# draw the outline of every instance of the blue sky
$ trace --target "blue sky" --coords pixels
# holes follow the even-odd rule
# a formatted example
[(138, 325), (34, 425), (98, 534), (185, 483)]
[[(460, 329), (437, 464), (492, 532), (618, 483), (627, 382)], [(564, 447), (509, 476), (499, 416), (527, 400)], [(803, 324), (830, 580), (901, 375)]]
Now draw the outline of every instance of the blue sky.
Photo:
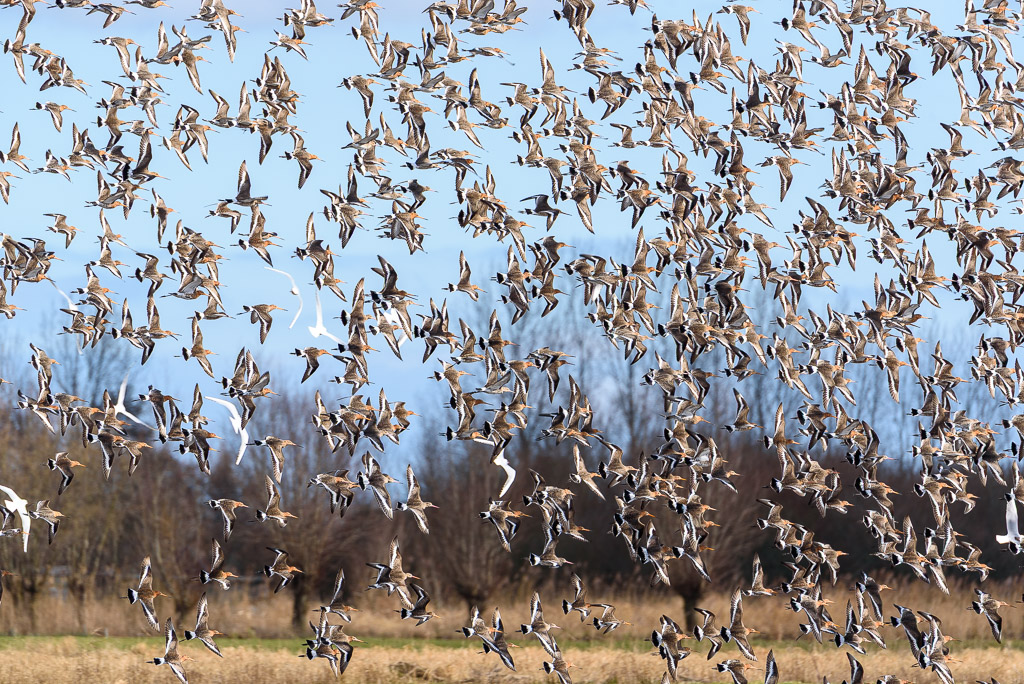
[[(364, 44), (349, 33), (358, 16), (307, 32), (309, 61), (279, 49), (269, 54), (280, 57), (302, 98), (295, 118), (309, 150), (321, 157), (304, 189), (297, 190), (298, 165), (279, 156), (292, 147), (289, 136), (277, 136), (264, 165), (257, 164), (259, 137), (235, 128), (210, 132), (210, 164), (204, 164), (196, 148), (190, 152), (191, 173), (167, 149), (155, 147), (152, 168), (168, 178), (150, 184), (175, 211), (170, 224), (179, 219), (222, 246), (221, 291), (228, 312), (237, 315), (245, 304), (274, 303), (290, 310), (276, 313), (270, 337), (262, 347), (246, 316), (202, 324), (217, 376), (229, 375), (239, 346), (248, 346), (262, 366), (274, 369), (276, 384), (301, 375), (304, 362), (287, 354), (296, 347), (324, 344), (305, 332), (313, 322), (312, 266), (289, 256), (303, 239), (306, 217), (314, 211), (318, 235), (336, 250), (336, 271), (347, 294), (362, 276), (371, 290), (381, 282), (370, 270), (381, 253), (400, 271), (400, 286), (418, 295), (423, 313), (431, 296), (439, 303), (447, 295), (454, 332), (459, 317), (484, 321), (490, 310), (442, 287), (457, 280), (459, 250), (467, 252), (477, 285), (497, 290), (489, 277), (503, 266), (507, 245), (486, 236), (471, 241), (457, 223), (452, 170), (410, 172), (395, 151), (379, 148), (395, 184), (415, 178), (436, 190), (421, 210), (426, 250), (410, 257), (404, 243), (381, 240), (374, 229), (390, 206), (376, 200), (363, 217), (363, 228), (342, 251), (335, 228), (319, 214), (326, 201), (318, 190), (344, 186), (351, 153), (345, 121), (362, 130), (364, 118), (358, 93), (337, 87), (345, 76), (375, 71)], [(125, 83), (115, 49), (92, 42), (106, 36), (132, 37), (148, 56), (156, 52), (158, 22), (181, 26), (198, 3), (174, 3), (175, 7), (133, 11), (105, 30), (99, 15), (39, 8), (27, 38), (65, 56), (75, 75), (89, 83), (87, 96), (68, 89), (37, 90), (41, 77), (30, 72), (28, 86), (20, 83), (8, 55), (0, 63), (0, 83), (6, 92), (0, 115), (0, 147), (6, 145), (11, 127), (18, 121), (30, 168), (42, 166), (47, 148), (62, 156), (70, 150), (72, 120), (89, 127), (94, 143), (103, 145), (107, 134), (96, 125), (97, 101), (111, 92), (104, 79)], [(17, 171), (1, 230), (16, 238), (43, 237), (60, 258), (49, 274), (65, 293), (85, 284), (84, 262), (99, 256), (97, 210), (84, 205), (96, 196), (95, 171), (73, 170), (71, 182), (50, 174), (31, 175)], [(574, 91), (586, 114), (597, 120), (604, 109), (585, 98), (592, 77), (570, 67), (578, 45), (564, 23), (553, 20), (549, 5), (536, 5), (526, 15), (520, 30), (480, 37), (459, 33), (462, 47), (495, 46), (509, 53), (509, 59), (477, 58), (450, 67), (445, 73), (466, 84), (470, 68), (478, 67), (485, 98), (502, 105), (513, 89), (498, 84), (511, 80), (540, 85), (539, 47), (557, 68), (559, 82)], [(420, 98), (436, 111), (426, 116), (432, 146), (470, 150), (481, 173), (488, 163), (498, 178), (497, 195), (535, 227), (527, 230), (528, 241), (546, 235), (541, 218), (522, 215), (522, 197), (550, 190), (548, 171), (513, 164), (524, 148), (509, 138), (513, 129), (477, 129), (487, 150), (476, 149), (465, 136), (446, 127), (443, 101), (424, 93)], [(187, 22), (190, 37), (213, 34), (199, 71), (204, 91), (216, 90), (236, 108), (240, 84), (256, 79), (275, 29), (288, 33), (281, 21), (284, 5), (259, 2), (240, 6), (237, 57), (230, 63), (220, 34), (195, 22)], [(266, 228), (277, 233), (283, 246), (272, 251), (275, 266), (294, 274), (306, 305), (299, 321), (288, 330), (296, 304), (285, 278), (266, 271), (258, 255), (239, 249), (225, 219), (204, 218), (217, 199), (234, 196), (237, 168), (246, 159), (255, 194), (270, 194)], [(797, 179), (784, 203), (778, 202), (776, 170), (755, 165), (774, 149), (745, 137), (746, 163), (758, 172), (758, 200), (772, 206), (773, 233), (750, 215), (738, 219), (743, 227), (773, 236), (779, 242), (831, 169), (830, 155), (798, 151)], [(164, 297), (158, 300), (163, 326), (180, 334), (179, 342), (164, 342), (147, 365), (134, 371), (131, 394), (153, 384), (181, 398), (198, 382), (209, 393), (220, 388), (193, 363), (174, 357), (189, 340), (189, 321), (195, 304)], [(918, 100), (918, 119), (901, 126), (911, 143), (910, 164), (924, 163), (926, 150), (950, 143), (938, 122), (956, 119), (960, 111), (954, 84), (946, 71), (930, 77), (930, 55), (917, 47), (913, 67), (925, 77), (908, 86), (905, 94)], [(52, 315), (64, 301), (48, 283), (21, 286), (8, 300), (26, 310), (10, 321), (0, 320), (6, 363), (26, 370), (31, 339), (45, 348), (64, 321)], [(371, 396), (383, 385), (390, 397), (417, 405), (443, 402), (445, 390), (428, 379), (438, 362), (421, 366), (422, 343), (414, 340), (403, 347), (404, 362), (391, 357), (381, 340), (370, 341), (383, 351), (370, 358)], [(610, 196), (595, 206), (596, 236), (588, 235), (570, 206), (554, 227), (559, 238), (575, 246), (565, 252), (595, 252), (630, 263), (635, 232)], [(650, 38), (651, 12), (599, 4), (589, 27), (598, 45), (615, 49), (626, 72), (642, 57), (641, 45)], [(714, 15), (731, 38), (733, 51), (770, 71), (778, 58), (776, 39), (815, 49), (794, 32), (772, 25), (788, 11), (788, 3), (760, 3), (748, 46), (741, 44), (734, 16)], [(831, 270), (843, 294), (807, 292), (803, 304), (822, 312), (826, 302), (845, 302), (855, 311), (861, 299), (869, 299), (876, 270), (886, 282), (895, 273), (869, 259), (866, 228), (849, 225), (859, 235), (857, 272), (841, 265)], [(598, 157), (608, 166), (625, 159), (652, 182), (661, 176), (661, 150), (640, 147), (629, 150), (609, 148), (619, 134), (608, 122), (632, 123), (643, 116), (638, 96), (598, 127)], [(205, 118), (215, 113), (214, 99), (191, 88), (183, 67), (151, 65), (166, 77), (154, 143), (169, 133), (179, 103), (197, 107)], [(167, 253), (155, 243), (155, 221), (148, 216), (148, 186), (127, 222), (116, 210), (106, 213), (114, 229), (135, 250), (160, 255), (165, 271)], [(423, 3), (387, 2), (380, 14), (380, 32), (417, 45), (428, 22)], [(831, 130), (831, 113), (812, 107), (821, 90), (835, 92), (841, 80), (852, 78), (853, 64), (829, 70), (804, 62), (809, 124)], [(145, 287), (127, 277), (143, 261), (116, 244), (113, 257), (128, 263), (121, 281), (101, 269), (96, 272), (118, 301), (127, 296), (137, 325), (145, 320)], [(726, 120), (730, 97), (706, 88), (695, 93), (699, 113), (721, 124)], [(985, 166), (1001, 155), (992, 142), (965, 128), (964, 144), (978, 153), (963, 168)], [(47, 227), (46, 212), (62, 212), (81, 232), (69, 249)], [(388, 91), (378, 84), (372, 123), (382, 111), (397, 135), (405, 135), (400, 115), (387, 100)], [(712, 161), (692, 152), (683, 134), (675, 138), (701, 183), (711, 181)], [(348, 389), (325, 383), (341, 366), (326, 364), (302, 390), (325, 387), (325, 397), (345, 398)], [(31, 108), (45, 99), (69, 105), (62, 134), (55, 131), (47, 114)], [(325, 292), (322, 297), (333, 333), (343, 337), (340, 302)], [(857, 28), (855, 51), (864, 40), (877, 70), (883, 73), (888, 60), (870, 49), (876, 40)], [(0, 11), (0, 31), (13, 36), (21, 10)], [(953, 267), (953, 252), (937, 238), (928, 244), (947, 269)], [(952, 322), (966, 318), (970, 310), (946, 297), (943, 312)], [(677, 17), (678, 4), (651, 2), (659, 17), (689, 20), (688, 14)], [(662, 232), (655, 211), (649, 211), (641, 224), (650, 239)], [(931, 19), (950, 33), (962, 17), (937, 13)], [(841, 43), (835, 27), (827, 27), (820, 37), (835, 52)], [(702, 24), (719, 5), (697, 2), (696, 14)], [(208, 413), (224, 425), (216, 432), (230, 434), (226, 418), (212, 405)], [(690, 55), (680, 59), (680, 77), (695, 67)], [(543, 140), (546, 153), (558, 156), (558, 139)], [(340, 11), (331, 3), (319, 9), (337, 18)], [(416, 83), (420, 76), (410, 64), (405, 79)], [(890, 218), (906, 231), (902, 209)], [(369, 179), (359, 179), (364, 195), (375, 187)], [(926, 171), (919, 173), (919, 191), (927, 189)], [(130, 154), (136, 139), (127, 134), (123, 141)], [(175, 282), (167, 281), (159, 294), (174, 290)], [(779, 262), (789, 257), (782, 248), (775, 253)], [(574, 290), (564, 274), (561, 290)], [(743, 86), (727, 78), (727, 87)]]

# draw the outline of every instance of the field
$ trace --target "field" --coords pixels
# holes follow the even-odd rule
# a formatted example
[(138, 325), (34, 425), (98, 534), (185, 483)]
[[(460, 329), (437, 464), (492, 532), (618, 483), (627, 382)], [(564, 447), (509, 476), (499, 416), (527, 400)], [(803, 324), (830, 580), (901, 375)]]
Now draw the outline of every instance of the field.
[[(534, 639), (515, 632), (528, 615), (528, 598), (508, 596), (499, 601), (510, 641), (521, 646), (512, 650), (518, 671), (507, 671), (493, 654), (481, 655), (478, 640), (464, 641), (455, 631), (465, 623), (465, 608), (457, 605), (437, 606), (440, 617), (418, 628), (394, 614), (391, 602), (370, 592), (356, 598), (361, 608), (347, 631), (368, 643), (358, 645), (343, 681), (377, 684), (408, 682), (557, 682), (541, 668), (547, 656)], [(61, 631), (73, 631), (69, 606), (53, 596), (37, 600), (38, 628), (54, 631), (45, 636), (0, 636), (0, 671), (3, 684), (71, 684), (81, 682), (175, 682), (169, 670), (144, 662), (163, 653), (162, 638), (146, 634), (140, 611), (123, 601), (90, 601), (82, 608), (91, 636), (61, 636)], [(196, 642), (182, 643), (179, 651), (195, 659), (185, 664), (190, 683), (319, 684), (335, 681), (326, 662), (302, 659), (304, 632), (271, 632), (265, 625), (289, 625), (290, 600), (254, 601), (231, 592), (211, 595), (211, 626), (230, 633), (217, 639), (225, 658), (220, 660)], [(682, 622), (680, 600), (667, 594), (664, 601), (624, 597), (614, 600), (618, 616), (632, 623), (605, 637), (559, 610), (560, 592), (542, 591), (547, 619), (563, 626), (556, 634), (576, 684), (658, 684), (666, 668), (647, 639), (663, 611)], [(989, 680), (1017, 681), (1024, 664), (1024, 609), (1003, 608), (1004, 645), (994, 643), (985, 620), (968, 609), (972, 589), (955, 583), (948, 598), (917, 584), (905, 584), (893, 593), (909, 606), (932, 611), (943, 620), (943, 632), (957, 639), (950, 642), (952, 671), (957, 681)], [(773, 649), (784, 682), (839, 682), (850, 677), (847, 657), (830, 643), (819, 645), (806, 636), (796, 640), (799, 619), (778, 600), (746, 599), (745, 623), (761, 632), (752, 642), (761, 669), (769, 649)], [(873, 682), (885, 673), (916, 682), (938, 682), (936, 675), (917, 668), (901, 629), (886, 626), (881, 630), (889, 649), (869, 646), (867, 655), (857, 657), (865, 668), (865, 682)], [(717, 672), (713, 663), (740, 656), (734, 645), (728, 645), (710, 662), (705, 659), (706, 647), (690, 642), (695, 652), (680, 664), (680, 681), (727, 682), (729, 677)], [(0, 619), (8, 634), (28, 632), (23, 612), (5, 598)], [(832, 618), (842, 622), (848, 590), (842, 582), (830, 593)], [(727, 614), (727, 595), (715, 593), (700, 603), (722, 618)], [(1007, 601), (1016, 596), (1013, 585), (988, 583), (987, 590)], [(763, 680), (763, 669), (747, 670), (751, 683)], [(122, 625), (122, 632), (101, 631), (98, 626)], [(179, 634), (189, 626), (187, 619), (176, 618)]]
[[(156, 667), (143, 661), (162, 654), (162, 644), (159, 638), (95, 637), (0, 637), (0, 669), (5, 684), (77, 684), (81, 682), (123, 683), (176, 681), (166, 667)], [(459, 640), (420, 640), (408, 643), (384, 638), (358, 647), (343, 681), (371, 684), (397, 684), (401, 682), (473, 682), (526, 683), (558, 681), (540, 669), (546, 654), (529, 639), (519, 638), (524, 647), (513, 649), (518, 671), (505, 670), (494, 655), (482, 656), (476, 643)], [(195, 658), (185, 665), (191, 684), (250, 682), (254, 684), (324, 684), (335, 681), (325, 661), (310, 662), (300, 656), (300, 640), (221, 639), (224, 660), (191, 643), (181, 645), (181, 652)], [(661, 659), (640, 640), (594, 643), (563, 642), (562, 646), (575, 684), (643, 684), (660, 682), (664, 668)], [(833, 647), (763, 640), (754, 644), (762, 668), (767, 648), (773, 648), (784, 681), (817, 684), (825, 677), (834, 683), (850, 677), (846, 657)], [(952, 665), (957, 682), (994, 677), (1004, 682), (1014, 681), (1024, 662), (1024, 641), (996, 647), (994, 643), (954, 644), (953, 651), (961, 661)], [(885, 673), (918, 682), (938, 681), (934, 674), (916, 669), (905, 643), (895, 642), (888, 651), (872, 651), (858, 658), (866, 670), (865, 681), (873, 681)], [(696, 651), (679, 666), (679, 681), (724, 682), (728, 680)], [(752, 683), (763, 679), (763, 670), (747, 670)], [(727, 648), (714, 661), (736, 656), (735, 648)]]

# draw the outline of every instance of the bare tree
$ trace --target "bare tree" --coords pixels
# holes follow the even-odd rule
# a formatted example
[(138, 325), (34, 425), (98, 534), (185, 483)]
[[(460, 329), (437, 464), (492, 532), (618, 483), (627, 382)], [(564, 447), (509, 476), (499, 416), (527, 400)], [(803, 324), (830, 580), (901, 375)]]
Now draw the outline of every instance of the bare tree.
[(429, 536), (422, 535), (410, 524), (405, 543), (421, 567), (433, 577), (444, 578), (443, 590), (452, 592), (469, 606), (484, 604), (488, 599), (507, 586), (516, 563), (511, 554), (502, 548), (495, 532), (487, 521), (480, 519), (478, 513), (488, 508), (488, 493), (496, 493), (501, 487), (502, 477), (498, 468), (490, 465), (490, 448), (471, 444), (443, 450), (427, 445), (415, 470), (424, 497), (435, 502), (439, 507), (428, 512)]
[[(305, 628), (308, 618), (308, 605), (314, 595), (327, 593), (340, 567), (359, 568), (371, 558), (378, 539), (386, 536), (387, 521), (372, 502), (358, 502), (349, 509), (331, 513), (329, 502), (320, 488), (308, 486), (310, 477), (322, 472), (332, 472), (338, 468), (353, 469), (357, 463), (341, 452), (332, 453), (326, 442), (307, 432), (301, 442), (295, 426), (307, 423), (309, 418), (304, 412), (310, 410), (292, 390), (282, 389), (273, 409), (261, 412), (249, 427), (251, 435), (269, 435), (293, 439), (300, 446), (288, 448), (280, 486), (281, 508), (297, 516), (282, 527), (272, 521), (258, 525), (246, 525), (239, 535), (239, 545), (245, 549), (249, 567), (257, 572), (268, 561), (266, 546), (280, 547), (289, 552), (291, 562), (303, 570), (288, 586), (292, 603), (292, 623), (297, 628)], [(248, 517), (267, 504), (263, 483), (270, 470), (270, 455), (264, 449), (250, 446), (242, 470)]]

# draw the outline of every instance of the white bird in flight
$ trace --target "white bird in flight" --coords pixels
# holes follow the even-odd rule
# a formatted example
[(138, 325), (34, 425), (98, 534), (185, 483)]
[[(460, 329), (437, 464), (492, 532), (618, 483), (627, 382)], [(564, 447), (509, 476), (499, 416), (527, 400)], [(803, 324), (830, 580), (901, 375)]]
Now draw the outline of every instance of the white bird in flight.
[(1022, 540), (1018, 525), (1018, 516), (1015, 497), (1011, 494), (1006, 495), (1007, 502), (1005, 518), (1007, 531), (1005, 535), (996, 535), (996, 542), (1002, 544), (1008, 544), (1011, 553), (1017, 554), (1022, 551)]
[(503, 497), (511, 486), (516, 476), (516, 470), (512, 468), (509, 462), (504, 455), (504, 449), (501, 449), (497, 454), (492, 457), (491, 463), (497, 465), (503, 469), (506, 475), (506, 480), (499, 494), (499, 498)]
[(23, 499), (12, 489), (6, 486), (0, 485), (0, 491), (6, 494), (9, 498), (1, 502), (4, 507), (18, 514), (21, 524), (21, 532), (24, 542), (24, 550), (27, 554), (31, 519), (27, 506), (27, 500)]
[(227, 408), (230, 414), (230, 423), (234, 432), (240, 436), (241, 440), (240, 448), (236, 457), (236, 465), (240, 464), (244, 453), (249, 442), (249, 436), (246, 430), (242, 426), (242, 421), (237, 409), (233, 403), (219, 398), (204, 395), (206, 399), (222, 405)]
[(299, 318), (303, 309), (303, 300), (296, 282), (293, 276), (285, 271), (268, 266), (264, 269), (284, 275), (290, 280), (291, 284), (290, 293), (299, 298), (299, 306), (291, 323), (289, 329), (293, 327)]
[(316, 325), (308, 327), (308, 330), (314, 338), (318, 338), (324, 336), (331, 340), (336, 344), (342, 344), (342, 340), (328, 332), (324, 324), (321, 302), (317, 291), (316, 296)]
[(124, 378), (119, 389), (117, 400), (114, 407), (115, 414), (115, 418), (119, 415), (124, 415), (135, 423), (156, 432), (156, 428), (150, 426), (128, 411), (124, 403), (127, 385), (130, 371)]
[[(67, 304), (67, 310), (73, 312), (78, 312), (79, 308), (64, 291), (60, 289), (52, 279), (49, 279), (50, 283), (59, 294), (63, 297)], [(81, 341), (76, 341), (76, 348), (79, 355), (84, 354), (84, 348), (82, 345)]]

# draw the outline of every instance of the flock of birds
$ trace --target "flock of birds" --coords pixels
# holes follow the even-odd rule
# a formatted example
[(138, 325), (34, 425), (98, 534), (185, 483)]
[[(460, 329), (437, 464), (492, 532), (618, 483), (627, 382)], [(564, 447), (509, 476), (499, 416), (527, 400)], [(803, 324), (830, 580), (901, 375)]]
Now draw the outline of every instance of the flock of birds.
[[(234, 58), (244, 17), (220, 0), (202, 0), (186, 24), (135, 39), (108, 34), (125, 13), (160, 12), (162, 0), (56, 0), (56, 11), (105, 16), (95, 60), (117, 57), (95, 124), (109, 138), (97, 146), (82, 118), (72, 120), (71, 149), (46, 150), (41, 167), (28, 164), (39, 153), (14, 122), (10, 146), (0, 153), (0, 192), (5, 203), (18, 196), (18, 173), (50, 173), (80, 183), (96, 171), (99, 256), (83, 265), (85, 280), (67, 293), (62, 329), (86, 351), (106, 336), (139, 350), (143, 369), (155, 349), (177, 346), (178, 334), (161, 327), (161, 296), (196, 303), (180, 358), (218, 381), (201, 329), (229, 316), (221, 294), (247, 285), (219, 281), (219, 261), (235, 250), (252, 251), (289, 282), (294, 299), (313, 286), (317, 300), (311, 341), (293, 352), (305, 362), (304, 383), (328, 365), (352, 395), (335, 406), (313, 393), (312, 432), (344, 461), (359, 456), (362, 470), (351, 480), (348, 467), (307, 474), (341, 515), (367, 489), (385, 517), (407, 510), (425, 535), (431, 513), (411, 465), (405, 471), (406, 501), (394, 504), (378, 455), (412, 426), (416, 414), (401, 400), (363, 398), (375, 353), (401, 355), (422, 344), (422, 363), (439, 354), (433, 377), (447, 393), (453, 424), (442, 436), (487, 445), (506, 479), (481, 515), (506, 551), (527, 514), (541, 517), (544, 536), (529, 564), (552, 569), (571, 563), (556, 550), (563, 535), (587, 540), (574, 515), (589, 497), (614, 498), (613, 533), (654, 584), (669, 584), (669, 565), (683, 563), (711, 582), (706, 557), (716, 524), (701, 496), (711, 487), (735, 488), (732, 471), (704, 415), (713, 377), (733, 388), (737, 415), (723, 429), (760, 435), (778, 467), (767, 488), (801, 497), (842, 528), (852, 495), (863, 497), (878, 556), (944, 592), (950, 571), (988, 577), (979, 547), (954, 530), (949, 511), (976, 505), (968, 486), (992, 478), (1006, 488), (1006, 534), (996, 540), (1015, 554), (1024, 548), (1016, 511), (1024, 492), (1013, 433), (1024, 443), (1024, 413), (995, 426), (956, 408), (958, 386), (974, 381), (1012, 407), (1024, 400), (1024, 373), (1014, 351), (1024, 339), (1023, 277), (1013, 264), (1022, 235), (993, 223), (998, 214), (1020, 214), (1024, 169), (1013, 153), (1024, 146), (1024, 67), (1013, 57), (1021, 11), (1007, 0), (965, 0), (963, 23), (941, 31), (927, 11), (874, 0), (803, 0), (762, 8), (782, 30), (759, 25), (755, 8), (733, 4), (692, 20), (660, 17), (643, 0), (557, 1), (551, 10), (485, 0), (437, 1), (422, 9), (429, 24), (409, 43), (381, 29), (377, 2), (354, 0), (325, 15), (309, 0), (287, 11), (257, 75), (242, 83), (237, 105), (210, 89), (211, 106), (180, 103), (173, 121), (159, 121), (157, 104), (169, 104), (158, 70), (184, 65), (189, 83), (202, 95), (203, 52)], [(703, 621), (689, 633), (666, 614), (649, 635), (674, 682), (689, 639), (707, 643), (709, 661), (735, 644), (737, 656), (716, 663), (739, 684), (759, 655), (742, 616), (744, 598), (784, 596), (803, 621), (801, 632), (848, 649), (852, 684), (865, 678), (855, 654), (904, 639), (916, 664), (952, 684), (952, 656), (938, 616), (904, 605), (887, 619), (882, 584), (862, 574), (839, 622), (831, 617), (822, 587), (838, 582), (844, 552), (791, 521), (769, 493), (756, 523), (789, 561), (790, 577), (769, 588), (755, 556), (752, 585), (734, 590), (727, 620), (701, 609)], [(218, 200), (202, 233), (157, 193), (167, 165), (191, 166), (218, 153), (207, 133), (258, 133), (258, 165), (277, 144), (298, 167), (298, 189), (323, 175), (298, 126), (303, 101), (285, 69), (304, 69), (308, 46), (350, 31), (377, 68), (372, 73), (343, 75), (339, 86), (358, 93), (363, 108), (345, 112), (351, 154), (346, 187), (324, 190), (323, 220), (338, 227), (336, 242), (310, 213), (302, 241), (271, 230), (245, 160), (238, 170), (235, 196)], [(30, 346), (38, 386), (18, 389), (18, 408), (33, 414), (50, 434), (79, 429), (83, 444), (94, 446), (105, 476), (124, 457), (132, 474), (155, 442), (173, 444), (208, 474), (215, 435), (203, 413), (206, 399), (228, 409), (238, 464), (249, 446), (270, 453), (265, 505), (254, 518), (287, 526), (279, 485), (295, 442), (271, 435), (251, 440), (246, 426), (275, 393), (252, 348), (221, 349), (237, 359), (218, 396), (196, 384), (190, 405), (152, 386), (138, 398), (152, 409), (152, 426), (127, 409), (125, 384), (98, 407), (61, 390), (57, 364), (41, 338)], [(392, 250), (426, 251), (429, 188), (411, 175), (452, 176), (458, 226), (505, 254), (486, 331), (451, 327), (448, 301), (419, 300), (385, 255), (348, 290), (334, 266), (355, 233), (374, 229)], [(514, 334), (519, 319), (546, 315), (572, 296), (580, 299), (587, 319), (630, 364), (655, 362), (642, 379), (664, 397), (664, 444), (650, 454), (627, 454), (605, 434), (585, 387), (570, 374), (574, 349), (537, 348)], [(880, 465), (888, 456), (875, 429), (858, 415), (849, 370), (876, 365), (876, 383), (920, 422), (912, 457), (921, 478), (914, 491), (935, 521), (919, 532), (908, 517), (898, 520)], [(38, 0), (0, 0), (1, 16), (21, 16), (3, 47), (21, 81), (53, 96), (96, 97), (53, 46), (33, 41)], [(85, 239), (64, 213), (50, 213), (57, 249), (40, 237), (0, 234), (0, 313), (14, 320), (24, 288), (44, 282), (60, 251)], [(551, 409), (540, 439), (573, 445), (570, 481), (550, 485), (538, 471), (520, 509), (506, 496), (517, 477), (513, 442), (527, 424), (531, 384), (542, 377)], [(514, 58), (515, 34), (553, 18), (579, 42), (575, 63), (557, 65), (540, 50), (540, 74), (521, 68), (523, 82), (489, 82), (484, 62)], [(914, 332), (926, 313), (960, 299), (973, 309), (969, 322), (987, 325), (963, 379), (937, 343), (928, 351)], [(343, 569), (304, 649), (342, 674), (359, 640), (344, 631), (355, 609), (343, 603)], [(617, 205), (636, 234), (630, 259), (584, 253), (566, 259), (554, 230), (572, 222), (603, 233), (606, 209)], [(405, 571), (397, 536), (368, 587), (397, 598), (399, 619), (431, 621), (429, 582)], [(50, 499), (31, 502), (2, 485), (3, 537), (29, 545), (33, 520), (46, 525), (53, 544), (65, 518)], [(808, 289), (840, 291), (830, 269), (855, 282), (858, 246), (877, 264), (871, 299), (848, 313), (825, 301), (817, 313), (800, 301)], [(760, 372), (802, 396), (795, 433), (782, 403), (768, 427), (753, 424), (742, 382)], [(520, 150), (512, 163), (538, 172), (542, 186), (514, 209), (499, 192), (500, 161), (485, 152), (490, 137), (509, 137)], [(650, 17), (638, 59), (599, 45), (587, 27), (597, 11)], [(918, 150), (905, 134), (930, 83), (957, 93), (959, 118), (912, 124), (949, 145)], [(520, 634), (534, 636), (550, 657), (542, 667), (568, 684), (572, 673), (536, 592)], [(780, 203), (794, 187), (807, 195), (790, 230), (778, 229), (749, 163), (778, 170)], [(560, 606), (604, 634), (628, 625), (609, 603), (590, 603), (583, 579), (573, 574), (572, 593)], [(475, 611), (461, 632), (516, 669), (500, 611)], [(126, 598), (160, 629), (152, 568), (148, 556)], [(464, 251), (445, 290), (467, 307), (483, 305)], [(301, 572), (283, 548), (269, 548), (264, 572), (280, 592)], [(151, 660), (187, 683), (184, 654), (168, 617), (165, 653)], [(278, 303), (252, 303), (242, 309), (263, 343), (273, 334)], [(756, 287), (767, 291), (780, 316), (759, 327), (741, 294)], [(183, 632), (220, 656), (206, 593), (202, 594), (195, 630)], [(117, 301), (110, 286), (126, 276), (146, 285), (144, 324), (134, 325), (141, 301)], [(999, 642), (1003, 602), (979, 589), (971, 608), (988, 620)], [(202, 584), (232, 585), (221, 543), (215, 540)], [(67, 496), (80, 463), (61, 451), (47, 465), (62, 476), (56, 497)], [(207, 502), (222, 517), (226, 544), (244, 502), (222, 497)], [(818, 461), (826, 449), (843, 454), (858, 473), (852, 484)], [(741, 46), (767, 40), (775, 36), (774, 65), (740, 57)], [(622, 154), (662, 155), (657, 169), (597, 156), (614, 147)], [(796, 169), (829, 153), (832, 172), (805, 184)], [(61, 133), (71, 107), (49, 100), (35, 104)], [(1006, 155), (975, 169), (965, 138)], [(430, 145), (446, 126), (481, 152)], [(116, 235), (106, 215), (117, 210), (134, 225), (130, 236)], [(148, 229), (167, 256), (132, 250)], [(781, 669), (767, 652), (764, 682), (778, 683)], [(585, 93), (559, 85), (568, 77), (590, 80)], [(136, 203), (148, 203), (150, 229), (138, 225)], [(937, 266), (927, 241), (940, 244), (948, 268)], [(287, 255), (299, 259), (295, 273), (279, 268)], [(501, 36), (508, 50), (477, 44)], [(725, 371), (708, 367), (714, 352)], [(664, 313), (651, 301), (665, 294)]]

